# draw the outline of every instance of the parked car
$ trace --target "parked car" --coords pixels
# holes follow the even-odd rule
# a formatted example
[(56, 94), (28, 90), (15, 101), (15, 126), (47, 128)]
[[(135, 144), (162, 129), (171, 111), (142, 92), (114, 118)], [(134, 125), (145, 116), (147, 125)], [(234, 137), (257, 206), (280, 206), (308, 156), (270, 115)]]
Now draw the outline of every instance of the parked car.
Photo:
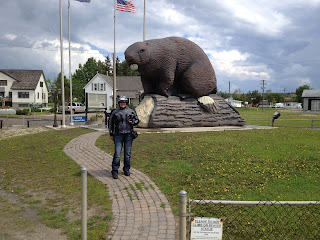
[[(85, 112), (85, 105), (81, 103), (77, 102), (72, 102), (72, 112), (73, 114), (77, 113), (81, 113)], [(71, 109), (70, 104), (69, 102), (67, 106), (65, 106), (65, 112), (70, 112)], [(60, 112), (62, 112), (62, 106), (60, 106), (59, 109)]]

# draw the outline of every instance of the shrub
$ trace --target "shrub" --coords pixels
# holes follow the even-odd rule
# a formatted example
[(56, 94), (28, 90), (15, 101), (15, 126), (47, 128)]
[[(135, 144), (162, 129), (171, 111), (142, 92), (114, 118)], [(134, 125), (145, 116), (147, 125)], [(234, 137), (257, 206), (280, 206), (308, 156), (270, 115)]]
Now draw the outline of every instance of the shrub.
[(28, 115), (29, 113), (29, 109), (18, 109), (20, 110), (16, 110), (16, 115)]

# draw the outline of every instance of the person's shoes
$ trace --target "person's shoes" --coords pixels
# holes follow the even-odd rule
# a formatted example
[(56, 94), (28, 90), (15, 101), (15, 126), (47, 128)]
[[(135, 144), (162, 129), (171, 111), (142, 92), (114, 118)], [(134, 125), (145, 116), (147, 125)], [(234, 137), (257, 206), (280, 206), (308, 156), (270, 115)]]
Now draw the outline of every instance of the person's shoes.
[(125, 176), (130, 176), (130, 172), (124, 172)]
[(112, 175), (114, 179), (118, 179), (118, 174), (114, 173), (112, 173)]

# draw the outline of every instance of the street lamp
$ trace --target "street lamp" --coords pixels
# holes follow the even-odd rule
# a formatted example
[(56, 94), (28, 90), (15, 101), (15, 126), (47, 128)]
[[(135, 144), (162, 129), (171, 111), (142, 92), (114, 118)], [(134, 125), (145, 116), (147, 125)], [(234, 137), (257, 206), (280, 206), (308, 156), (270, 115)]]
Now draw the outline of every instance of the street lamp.
[(60, 93), (60, 89), (57, 89), (57, 88), (55, 85), (53, 89), (52, 87), (51, 93), (52, 92), (54, 96), (54, 120), (53, 127), (58, 127), (56, 114), (57, 112), (57, 93)]

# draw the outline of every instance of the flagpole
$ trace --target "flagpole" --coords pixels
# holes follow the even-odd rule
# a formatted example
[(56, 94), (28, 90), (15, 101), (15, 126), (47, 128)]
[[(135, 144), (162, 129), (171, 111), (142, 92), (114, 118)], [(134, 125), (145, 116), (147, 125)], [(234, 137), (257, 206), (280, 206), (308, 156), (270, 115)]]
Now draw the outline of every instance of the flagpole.
[(70, 0), (68, 0), (68, 23), (69, 39), (69, 71), (70, 87), (70, 125), (72, 126), (74, 125), (73, 120), (73, 113), (72, 92), (72, 84), (71, 67), (71, 55), (70, 32)]
[(116, 0), (114, 0), (114, 45), (113, 62), (113, 104), (114, 110), (116, 107)]
[(62, 23), (62, 0), (60, 0), (59, 4), (60, 10), (60, 43), (61, 61), (61, 85), (62, 103), (62, 123), (61, 127), (64, 128), (66, 128), (65, 119), (65, 98), (64, 93), (65, 95), (64, 88), (64, 69), (63, 52), (63, 40)]
[(143, 41), (145, 41), (145, 37), (146, 33), (145, 31), (146, 23), (146, 18), (145, 20), (146, 16), (146, 0), (144, 0), (144, 17), (143, 32)]

